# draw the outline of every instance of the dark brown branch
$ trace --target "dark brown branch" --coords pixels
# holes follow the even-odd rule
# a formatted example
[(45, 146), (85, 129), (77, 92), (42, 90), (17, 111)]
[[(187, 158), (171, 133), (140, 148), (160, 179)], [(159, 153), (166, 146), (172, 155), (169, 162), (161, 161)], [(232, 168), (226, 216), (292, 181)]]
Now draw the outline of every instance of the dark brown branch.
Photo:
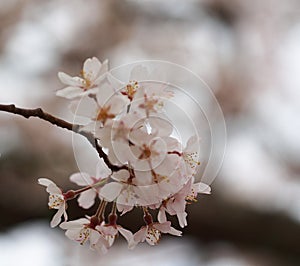
[(122, 169), (128, 169), (127, 166), (123, 165), (124, 166), (118, 166), (111, 164), (111, 163), (108, 158), (107, 154), (104, 152), (102, 148), (99, 144), (97, 139), (95, 139), (95, 147), (101, 159), (102, 157), (104, 161), (111, 170), (116, 172), (117, 171), (121, 170)]
[(59, 127), (69, 130), (84, 136), (97, 151), (99, 155), (105, 162), (112, 171), (117, 171), (121, 169), (126, 169), (126, 166), (119, 167), (111, 164), (107, 156), (103, 151), (96, 140), (91, 133), (85, 132), (80, 130), (81, 125), (77, 124), (73, 124), (45, 112), (40, 108), (31, 109), (19, 108), (13, 104), (5, 105), (0, 103), (0, 111), (8, 112), (22, 116), (28, 119), (28, 118), (33, 117), (37, 117)]
[(50, 122), (50, 123), (59, 127), (67, 129), (74, 132), (79, 133), (80, 125), (70, 123), (59, 118), (53, 116), (45, 112), (40, 108), (32, 109), (19, 108), (17, 107), (13, 104), (6, 105), (2, 104), (0, 104), (0, 111), (3, 111), (15, 114), (20, 115), (28, 119), (28, 118), (33, 117), (37, 117), (43, 120)]

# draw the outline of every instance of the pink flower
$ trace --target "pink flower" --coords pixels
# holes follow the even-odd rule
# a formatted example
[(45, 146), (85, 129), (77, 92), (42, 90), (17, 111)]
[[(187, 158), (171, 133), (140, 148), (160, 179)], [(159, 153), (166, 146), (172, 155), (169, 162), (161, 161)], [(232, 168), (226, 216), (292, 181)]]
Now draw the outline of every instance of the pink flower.
[(60, 188), (52, 181), (46, 178), (39, 178), (38, 181), (39, 184), (45, 186), (46, 190), (49, 194), (49, 200), (48, 205), (50, 209), (57, 209), (57, 212), (53, 217), (50, 223), (51, 227), (55, 227), (60, 223), (62, 215), (63, 216), (65, 221), (67, 220), (66, 205), (66, 200), (65, 196)]
[(94, 227), (89, 219), (85, 218), (80, 218), (80, 219), (72, 221), (67, 222), (63, 222), (60, 226), (61, 228), (66, 230), (66, 236), (70, 239), (80, 243), (81, 245), (85, 244), (88, 240), (90, 243), (90, 248), (101, 252), (104, 254), (106, 253), (109, 247), (109, 243), (102, 236)]
[(96, 227), (96, 228), (103, 236), (109, 243), (110, 247), (113, 244), (115, 239), (119, 233), (125, 238), (128, 243), (128, 247), (131, 248), (134, 246), (133, 237), (133, 235), (129, 230), (125, 229), (121, 226), (116, 223), (117, 217), (118, 216), (114, 214), (110, 214), (109, 219), (109, 223), (107, 224), (102, 224)]
[(199, 159), (199, 151), (198, 153), (199, 147), (199, 139), (195, 136), (191, 136), (193, 137), (190, 137), (185, 148), (182, 153), (186, 168), (187, 175), (190, 177), (190, 176), (195, 174), (197, 170), (197, 168), (200, 164)]
[(142, 227), (139, 231), (134, 234), (134, 238), (135, 244), (136, 245), (140, 242), (144, 242), (146, 239), (146, 242), (150, 245), (155, 245), (159, 243), (161, 237), (161, 233), (166, 233), (177, 236), (181, 236), (181, 232), (172, 227), (171, 226), (171, 222), (167, 221), (168, 222), (160, 223), (153, 223), (153, 222), (147, 225)]
[(161, 223), (167, 221), (166, 212), (167, 212), (171, 215), (177, 215), (179, 223), (182, 228), (187, 225), (187, 219), (186, 221), (187, 214), (185, 211), (187, 201), (196, 201), (197, 194), (200, 193), (206, 194), (210, 194), (211, 188), (207, 185), (203, 183), (194, 183), (194, 177), (191, 177), (188, 182), (184, 185), (180, 191), (171, 197), (164, 201), (159, 211), (158, 215), (158, 219)]
[(107, 166), (103, 160), (102, 158), (101, 158), (97, 165), (96, 174), (95, 178), (86, 173), (76, 173), (70, 176), (70, 180), (80, 186), (85, 186), (83, 187), (89, 186), (91, 187), (90, 189), (80, 193), (80, 197), (79, 195), (78, 200), (79, 206), (80, 206), (85, 209), (89, 209), (90, 207), (94, 205), (96, 196), (97, 196), (100, 189), (101, 188), (96, 188), (92, 187), (92, 186), (96, 184), (102, 180), (110, 176), (112, 172), (111, 171)]
[(104, 77), (104, 75), (108, 70), (108, 62), (107, 60), (102, 63), (95, 57), (89, 58), (84, 62), (83, 69), (81, 72), (81, 77), (72, 77), (65, 73), (61, 72), (58, 73), (58, 76), (61, 82), (68, 86), (57, 91), (56, 95), (59, 96), (64, 97), (68, 99), (72, 99), (80, 97), (94, 93), (99, 89), (97, 87)]

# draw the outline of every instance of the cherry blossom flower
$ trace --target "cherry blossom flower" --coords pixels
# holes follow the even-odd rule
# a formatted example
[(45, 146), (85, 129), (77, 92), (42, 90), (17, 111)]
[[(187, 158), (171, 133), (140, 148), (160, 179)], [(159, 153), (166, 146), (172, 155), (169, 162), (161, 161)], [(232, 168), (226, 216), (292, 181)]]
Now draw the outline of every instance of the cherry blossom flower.
[(64, 220), (66, 221), (68, 217), (67, 218), (66, 207), (66, 197), (63, 193), (61, 189), (52, 181), (46, 178), (39, 178), (38, 181), (39, 184), (45, 186), (46, 190), (49, 194), (49, 200), (48, 205), (50, 209), (57, 209), (57, 212), (52, 219), (50, 223), (51, 227), (55, 227), (60, 223), (62, 215), (63, 217), (64, 215)]
[(110, 214), (109, 217), (109, 223), (107, 224), (102, 224), (96, 227), (96, 228), (108, 242), (111, 247), (119, 233), (125, 238), (128, 243), (128, 247), (131, 248), (134, 246), (133, 235), (129, 230), (125, 229), (121, 226), (116, 223), (117, 219), (117, 215), (115, 214)]
[(161, 233), (166, 233), (177, 236), (181, 236), (181, 231), (174, 229), (176, 228), (171, 227), (171, 223), (172, 222), (168, 221), (161, 223), (157, 222), (153, 222), (152, 217), (146, 210), (146, 212), (144, 218), (145, 221), (147, 225), (146, 226), (142, 226), (141, 229), (134, 234), (134, 241), (136, 246), (139, 242), (144, 242), (146, 239), (146, 242), (150, 245), (157, 245), (159, 242), (161, 237)]
[(115, 201), (117, 206), (118, 211), (122, 212), (124, 214), (129, 211), (133, 209), (134, 206), (139, 205), (139, 200), (136, 192), (139, 188), (131, 184), (130, 173), (124, 169), (112, 174), (112, 178), (117, 182), (111, 182), (103, 186), (99, 194), (103, 198), (109, 202)]
[(72, 102), (70, 106), (71, 110), (78, 116), (87, 118), (90, 122), (82, 128), (82, 130), (95, 133), (98, 129), (109, 123), (121, 113), (125, 111), (128, 104), (128, 99), (122, 95), (115, 92), (113, 87), (106, 83), (105, 82), (97, 91), (93, 97), (84, 97), (79, 100)]
[(104, 78), (104, 74), (108, 71), (108, 61), (106, 60), (102, 63), (95, 57), (89, 58), (84, 62), (83, 68), (81, 72), (81, 77), (72, 77), (65, 73), (61, 72), (58, 73), (58, 77), (63, 84), (67, 85), (67, 87), (57, 91), (56, 95), (59, 96), (64, 97), (68, 99), (72, 99), (80, 97), (94, 93), (98, 90), (98, 86)]
[(79, 206), (80, 206), (85, 209), (89, 209), (90, 207), (94, 205), (96, 196), (98, 195), (98, 192), (101, 188), (92, 187), (95, 185), (101, 181), (104, 180), (111, 175), (111, 171), (107, 166), (102, 158), (98, 161), (96, 172), (96, 176), (94, 177), (86, 173), (81, 172), (73, 174), (70, 176), (70, 180), (80, 186), (90, 186), (91, 188), (88, 190), (81, 192), (79, 198), (78, 196), (78, 200)]
[(88, 240), (90, 243), (90, 248), (101, 252), (104, 254), (106, 253), (109, 247), (109, 245), (108, 241), (104, 239), (102, 235), (95, 229), (95, 225), (92, 224), (90, 219), (85, 218), (81, 218), (76, 220), (67, 222), (63, 222), (60, 226), (62, 229), (66, 230), (66, 231), (65, 235), (70, 239), (80, 243), (82, 245), (84, 245)]
[(186, 221), (187, 214), (185, 210), (188, 201), (196, 201), (197, 193), (210, 194), (211, 190), (209, 186), (205, 184), (200, 182), (198, 183), (194, 183), (194, 177), (191, 177), (188, 182), (184, 185), (180, 191), (171, 197), (165, 200), (164, 201), (159, 210), (158, 217), (159, 222), (163, 222), (167, 221), (166, 212), (167, 212), (171, 215), (177, 215), (179, 223), (182, 228), (187, 225), (187, 219)]
[(197, 168), (200, 164), (199, 159), (199, 152), (198, 154), (199, 146), (199, 139), (195, 136), (191, 136), (193, 137), (190, 137), (185, 148), (182, 153), (184, 161), (185, 161), (186, 169), (188, 176), (194, 175), (196, 173), (197, 169)]

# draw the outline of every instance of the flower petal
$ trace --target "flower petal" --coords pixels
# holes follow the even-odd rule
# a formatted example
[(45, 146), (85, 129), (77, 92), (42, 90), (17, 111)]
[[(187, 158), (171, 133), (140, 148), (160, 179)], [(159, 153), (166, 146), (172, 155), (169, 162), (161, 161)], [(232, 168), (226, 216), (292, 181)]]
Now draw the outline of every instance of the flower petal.
[(77, 97), (80, 97), (83, 93), (84, 92), (81, 88), (72, 86), (69, 86), (60, 90), (56, 91), (56, 95), (60, 97), (63, 97), (69, 99), (73, 99)]
[(98, 75), (99, 72), (101, 67), (101, 63), (98, 58), (94, 57), (93, 58), (89, 58), (85, 60), (84, 65), (83, 64), (84, 77), (90, 80), (90, 81), (94, 81)]
[(97, 165), (96, 174), (96, 179), (99, 179), (108, 177), (112, 172), (108, 167), (102, 158), (101, 158), (98, 163)]
[(182, 234), (182, 232), (172, 227), (171, 227), (170, 231), (168, 233), (172, 235), (179, 236), (183, 235)]
[(162, 207), (159, 209), (158, 215), (158, 219), (159, 223), (163, 223), (167, 221), (167, 219), (165, 209), (166, 208)]
[(72, 77), (69, 75), (63, 72), (59, 72), (58, 75), (58, 77), (62, 83), (68, 85), (72, 87), (79, 87), (83, 85), (84, 83), (83, 79), (82, 79), (78, 77)]
[(169, 233), (169, 232), (171, 228), (171, 222), (169, 221), (162, 223), (153, 223), (153, 227), (158, 230), (162, 232), (163, 233)]
[(180, 225), (182, 229), (183, 228), (186, 226), (187, 226), (187, 221), (186, 216), (187, 218), (187, 213), (185, 212), (181, 212), (183, 213), (177, 213), (177, 217)]
[(83, 225), (88, 224), (89, 224), (90, 221), (88, 219), (84, 218), (80, 218), (80, 219), (75, 220), (61, 223), (60, 226), (60, 228), (67, 230), (72, 229), (78, 229), (83, 227)]
[(65, 206), (63, 204), (58, 210), (54, 216), (53, 217), (51, 221), (50, 225), (52, 228), (57, 226), (60, 223), (62, 215), (63, 215), (65, 210)]
[(97, 193), (92, 187), (92, 189), (85, 191), (81, 193), (78, 199), (79, 206), (85, 209), (89, 209), (90, 207), (94, 205), (95, 201), (95, 198), (97, 194)]
[(90, 175), (86, 173), (80, 172), (76, 173), (75, 173), (70, 176), (70, 181), (77, 184), (77, 185), (81, 186), (85, 186), (92, 185), (93, 183), (93, 181)]
[(208, 185), (204, 183), (200, 182), (201, 183), (196, 183), (192, 185), (192, 188), (195, 192), (200, 193), (207, 194), (211, 194), (211, 187)]
[(106, 200), (110, 202), (114, 200), (117, 196), (118, 197), (123, 187), (123, 185), (119, 183), (115, 182), (110, 182), (112, 183), (107, 184), (101, 188), (100, 192), (100, 196), (104, 198)]
[(123, 228), (120, 226), (117, 227), (117, 228), (121, 235), (125, 238), (128, 243), (128, 247), (131, 248), (135, 247), (134, 246), (134, 243), (133, 236), (132, 232)]
[(55, 183), (50, 183), (52, 184), (49, 184), (46, 190), (48, 193), (53, 194), (57, 194), (62, 195), (62, 192), (60, 188), (58, 187), (57, 186)]
[(147, 227), (143, 226), (140, 230), (135, 233), (133, 237), (134, 241), (135, 243), (136, 241), (135, 245), (140, 242), (144, 242), (146, 238), (147, 231)]
[(46, 178), (39, 178), (38, 180), (38, 184), (42, 185), (47, 187), (48, 186), (51, 184), (54, 184), (54, 182)]

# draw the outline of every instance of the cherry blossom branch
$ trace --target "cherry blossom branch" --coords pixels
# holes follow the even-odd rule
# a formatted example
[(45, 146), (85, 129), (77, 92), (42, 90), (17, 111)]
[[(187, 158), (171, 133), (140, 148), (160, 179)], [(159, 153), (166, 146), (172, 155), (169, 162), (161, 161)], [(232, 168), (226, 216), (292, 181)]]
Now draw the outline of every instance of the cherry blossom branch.
[[(37, 117), (59, 127), (67, 129), (76, 133), (83, 134), (78, 130), (80, 129), (80, 125), (70, 123), (64, 120), (63, 120), (43, 111), (41, 108), (29, 109), (21, 108), (17, 107), (13, 104), (6, 105), (4, 104), (0, 104), (0, 111), (3, 111), (15, 114), (20, 115), (28, 119), (28, 118), (33, 117)], [(84, 135), (86, 136), (86, 132)]]
[(0, 104), (0, 111), (16, 114), (24, 117), (28, 119), (31, 117), (36, 117), (48, 122), (61, 128), (63, 128), (79, 134), (85, 137), (90, 143), (98, 152), (100, 159), (101, 157), (112, 171), (117, 171), (121, 169), (126, 169), (126, 166), (122, 167), (116, 166), (111, 164), (107, 156), (94, 138), (92, 134), (84, 131), (80, 131), (81, 125), (77, 124), (73, 124), (66, 121), (62, 119), (56, 117), (44, 111), (40, 108), (30, 109), (21, 108), (17, 107), (13, 104), (4, 105), (6, 104)]
[(95, 147), (100, 157), (103, 158), (104, 161), (110, 169), (114, 172), (118, 171), (122, 169), (127, 169), (129, 168), (125, 165), (121, 166), (117, 166), (112, 164), (111, 163), (108, 158), (107, 154), (103, 151), (102, 147), (99, 145), (98, 140), (99, 139), (95, 139)]

